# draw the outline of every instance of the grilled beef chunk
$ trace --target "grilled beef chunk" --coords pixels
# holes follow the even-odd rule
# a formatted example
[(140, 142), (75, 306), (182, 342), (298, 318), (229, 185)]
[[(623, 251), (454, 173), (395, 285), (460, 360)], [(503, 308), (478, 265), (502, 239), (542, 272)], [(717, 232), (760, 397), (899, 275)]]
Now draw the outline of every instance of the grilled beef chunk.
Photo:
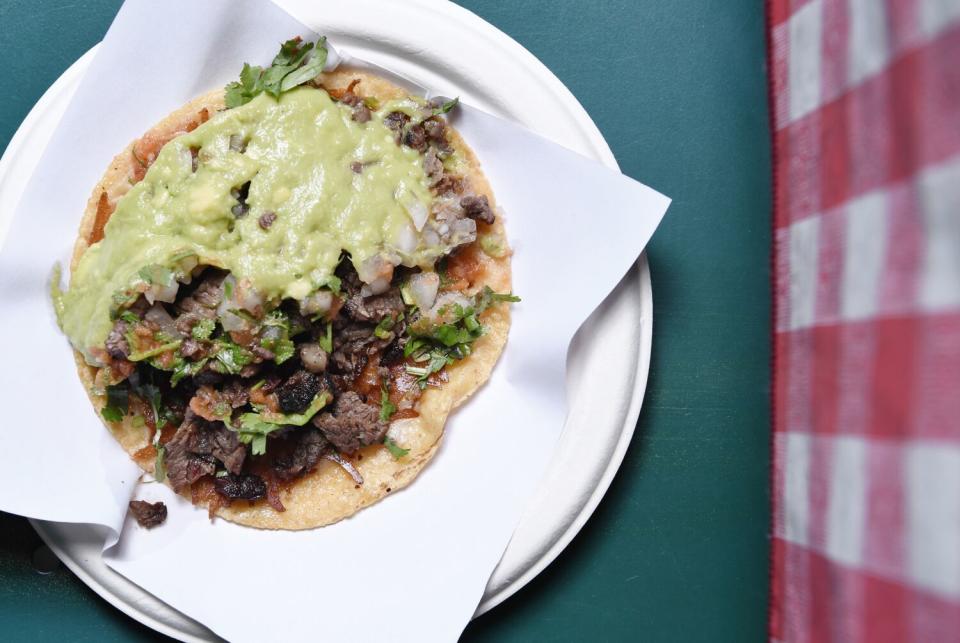
[(280, 408), (284, 414), (299, 413), (305, 411), (323, 386), (323, 381), (319, 376), (306, 370), (298, 370), (276, 389)]
[(322, 413), (313, 418), (313, 423), (338, 450), (345, 453), (353, 453), (362, 447), (382, 441), (388, 427), (388, 423), (380, 420), (379, 409), (366, 403), (355, 391), (346, 391), (338, 397), (331, 412)]
[(391, 316), (396, 317), (406, 309), (399, 290), (396, 286), (383, 294), (364, 297), (358, 293), (349, 297), (344, 306), (344, 310), (349, 317), (355, 321), (377, 323), (386, 317)]
[(429, 180), (430, 186), (438, 184), (443, 177), (444, 169), (442, 162), (438, 157), (436, 148), (431, 146), (424, 156), (423, 164), (424, 170)]
[(222, 425), (218, 425), (218, 427), (213, 434), (212, 454), (223, 463), (224, 467), (231, 473), (235, 474), (239, 474), (242, 468), (247, 453), (245, 445), (239, 441), (238, 434)]
[(246, 445), (240, 442), (237, 433), (227, 428), (221, 423), (207, 423), (191, 409), (187, 411), (186, 416), (173, 438), (166, 446), (166, 464), (167, 474), (175, 491), (179, 491), (205, 475), (213, 474), (216, 469), (216, 460), (222, 462), (227, 470), (233, 473), (240, 473), (246, 454)]
[(403, 137), (403, 144), (420, 152), (424, 152), (427, 147), (427, 135), (423, 126), (419, 124), (415, 124), (408, 128)]
[(163, 502), (150, 503), (145, 501), (138, 500), (134, 500), (129, 502), (129, 509), (140, 526), (149, 529), (159, 525), (163, 523), (167, 516), (167, 508)]
[(116, 321), (105, 342), (105, 348), (108, 354), (114, 359), (126, 359), (130, 353), (130, 347), (125, 335), (128, 329), (128, 323), (122, 319)]
[(479, 196), (466, 196), (461, 199), (460, 204), (464, 211), (467, 217), (489, 224), (494, 223), (495, 217), (487, 198), (484, 194)]
[(166, 445), (166, 456), (165, 461), (167, 476), (174, 490), (179, 492), (205, 475), (212, 475), (216, 469), (216, 464), (206, 438), (205, 422), (190, 410), (172, 439)]
[(359, 374), (366, 364), (369, 355), (373, 354), (386, 345), (388, 341), (377, 338), (374, 333), (375, 327), (369, 324), (351, 323), (337, 330), (334, 334), (334, 350), (330, 357), (335, 371), (340, 374), (347, 375), (352, 378)]
[(257, 475), (249, 474), (238, 475), (228, 474), (228, 475), (216, 478), (214, 485), (217, 492), (221, 495), (231, 499), (238, 499), (255, 500), (264, 497), (267, 492), (267, 486), (263, 479)]
[(180, 300), (177, 305), (178, 311), (182, 314), (193, 313), (199, 318), (212, 319), (216, 317), (216, 310), (224, 296), (222, 284), (226, 273), (216, 270), (207, 270), (204, 274), (203, 278), (190, 295)]
[(295, 431), (289, 439), (297, 441), (292, 451), (277, 458), (274, 464), (274, 473), (282, 480), (289, 480), (309, 472), (316, 466), (323, 454), (329, 447), (329, 442), (319, 430), (310, 426), (306, 426)]

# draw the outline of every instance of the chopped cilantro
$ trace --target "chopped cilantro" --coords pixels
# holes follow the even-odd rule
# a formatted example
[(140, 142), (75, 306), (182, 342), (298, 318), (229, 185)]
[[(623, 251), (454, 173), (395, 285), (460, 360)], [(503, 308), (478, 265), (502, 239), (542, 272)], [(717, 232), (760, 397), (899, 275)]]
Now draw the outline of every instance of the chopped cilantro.
[(232, 279), (227, 279), (223, 281), (224, 293), (224, 299), (228, 300), (232, 299), (233, 289), (233, 283)]
[(383, 318), (377, 325), (374, 330), (374, 335), (380, 339), (391, 339), (391, 331), (396, 323), (396, 318), (392, 315)]
[(181, 358), (175, 364), (170, 380), (171, 386), (176, 386), (185, 376), (196, 376), (208, 361), (208, 357), (195, 362), (188, 361)]
[(140, 318), (133, 312), (128, 310), (124, 310), (124, 311), (120, 313), (119, 318), (128, 323), (135, 324), (139, 322)]
[(118, 408), (109, 406), (105, 406), (101, 412), (103, 418), (110, 422), (118, 422), (124, 417), (124, 413)]
[(385, 422), (389, 421), (392, 415), (396, 412), (397, 408), (390, 400), (389, 393), (386, 381), (384, 381), (381, 389), (380, 412), (380, 420)]
[(332, 353), (333, 349), (332, 328), (332, 323), (327, 323), (326, 329), (325, 336), (318, 339), (318, 344), (324, 351), (328, 353)]
[(160, 444), (155, 444), (156, 452), (155, 467), (154, 478), (159, 482), (163, 482), (166, 477), (165, 456), (165, 446)]
[(193, 338), (200, 341), (207, 340), (212, 336), (216, 326), (215, 320), (211, 319), (202, 319), (196, 323), (191, 330), (191, 334)]
[(434, 116), (448, 113), (459, 104), (459, 97), (454, 98), (445, 102), (441, 105), (437, 107), (432, 111)]
[(253, 355), (246, 349), (226, 339), (221, 338), (215, 341), (217, 350), (214, 356), (216, 361), (211, 366), (212, 369), (223, 374), (238, 374), (242, 369), (253, 361)]
[(389, 436), (384, 439), (384, 445), (395, 459), (399, 459), (405, 456), (409, 453), (409, 449), (402, 448), (393, 441)]
[(141, 380), (137, 386), (132, 386), (132, 391), (138, 395), (150, 404), (152, 410), (155, 428), (159, 430), (166, 424), (167, 420), (166, 413), (162, 414), (162, 402), (160, 390), (156, 385), (151, 382), (145, 382)]
[(295, 347), (293, 342), (289, 339), (282, 339), (277, 341), (272, 349), (271, 349), (275, 356), (275, 363), (281, 364), (292, 357), (295, 352)]
[(321, 73), (327, 58), (326, 39), (322, 37), (315, 43), (303, 41), (299, 37), (283, 42), (280, 50), (268, 68), (244, 64), (239, 80), (225, 85), (225, 103), (227, 108), (237, 107), (248, 102), (261, 93), (265, 92), (276, 98), (282, 93), (310, 81)]
[(118, 422), (125, 416), (129, 409), (129, 393), (128, 388), (124, 385), (106, 385), (106, 391), (107, 403), (101, 412), (102, 416), (108, 421), (113, 422)]

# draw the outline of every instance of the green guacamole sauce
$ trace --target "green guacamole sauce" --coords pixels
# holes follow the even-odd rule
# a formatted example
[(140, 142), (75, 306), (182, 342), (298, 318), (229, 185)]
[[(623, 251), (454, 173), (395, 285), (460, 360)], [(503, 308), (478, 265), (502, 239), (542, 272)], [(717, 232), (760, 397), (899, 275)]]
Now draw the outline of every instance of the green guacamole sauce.
[[(413, 211), (429, 210), (432, 199), (419, 152), (396, 144), (393, 133), (381, 121), (386, 107), (365, 124), (351, 121), (349, 108), (334, 103), (324, 90), (301, 88), (283, 94), (278, 101), (264, 93), (243, 106), (221, 112), (191, 132), (178, 137), (164, 146), (143, 180), (120, 199), (100, 241), (85, 252), (72, 276), (69, 289), (62, 294), (62, 327), (72, 344), (90, 359), (89, 349), (103, 344), (112, 326), (111, 313), (117, 310), (116, 294), (132, 287), (144, 265), (173, 266), (185, 256), (196, 256), (201, 264), (219, 266), (246, 280), (266, 298), (303, 298), (331, 277), (343, 250), (349, 252), (355, 266), (378, 254), (405, 265), (429, 267), (445, 249), (426, 248), (413, 223)], [(248, 213), (238, 219), (231, 210), (238, 202), (232, 193), (249, 180)], [(276, 218), (266, 230), (257, 222), (264, 212), (275, 212)], [(193, 171), (191, 149), (197, 154), (198, 168)], [(364, 165), (359, 174), (350, 167), (357, 161)], [(411, 234), (418, 245), (411, 251)], [(240, 139), (246, 148), (237, 150)]]

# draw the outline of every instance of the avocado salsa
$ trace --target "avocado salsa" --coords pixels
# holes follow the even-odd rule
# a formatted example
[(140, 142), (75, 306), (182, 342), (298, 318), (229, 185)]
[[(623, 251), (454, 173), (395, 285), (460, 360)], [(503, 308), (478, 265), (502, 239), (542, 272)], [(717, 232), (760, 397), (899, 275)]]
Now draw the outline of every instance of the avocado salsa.
[(338, 462), (359, 486), (364, 481), (346, 457), (371, 444), (383, 444), (398, 459), (408, 451), (387, 436), (391, 419), (414, 416), (422, 389), (444, 382), (446, 366), (469, 355), (473, 342), (485, 332), (480, 315), (491, 306), (518, 298), (449, 279), (445, 266), (466, 249), (502, 257), (503, 243), (485, 233), (496, 217), (486, 197), (475, 193), (448, 138), (445, 116), (457, 103), (411, 97), (381, 102), (353, 81), (346, 89), (325, 89), (321, 74), (326, 56), (325, 42), (285, 42), (268, 68), (245, 65), (239, 81), (226, 86), (226, 108), (188, 132), (177, 135), (161, 147), (142, 176), (116, 204), (102, 234), (79, 258), (66, 291), (53, 293), (59, 322), (70, 343), (96, 371), (94, 392), (107, 398), (101, 415), (109, 422), (129, 421), (147, 426), (153, 438), (147, 450), (159, 480), (167, 479), (177, 492), (212, 487), (210, 513), (236, 499), (265, 500), (282, 512), (277, 486), (308, 473), (324, 458)]

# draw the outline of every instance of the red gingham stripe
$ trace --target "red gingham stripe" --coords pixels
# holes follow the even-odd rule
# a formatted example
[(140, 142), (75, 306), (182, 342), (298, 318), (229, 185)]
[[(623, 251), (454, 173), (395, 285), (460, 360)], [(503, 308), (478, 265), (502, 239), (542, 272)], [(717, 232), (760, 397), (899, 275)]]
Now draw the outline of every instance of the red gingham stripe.
[(774, 154), (774, 301), (772, 529), (769, 637), (775, 641), (960, 641), (960, 4), (942, 0), (772, 0), (768, 3), (769, 57)]

